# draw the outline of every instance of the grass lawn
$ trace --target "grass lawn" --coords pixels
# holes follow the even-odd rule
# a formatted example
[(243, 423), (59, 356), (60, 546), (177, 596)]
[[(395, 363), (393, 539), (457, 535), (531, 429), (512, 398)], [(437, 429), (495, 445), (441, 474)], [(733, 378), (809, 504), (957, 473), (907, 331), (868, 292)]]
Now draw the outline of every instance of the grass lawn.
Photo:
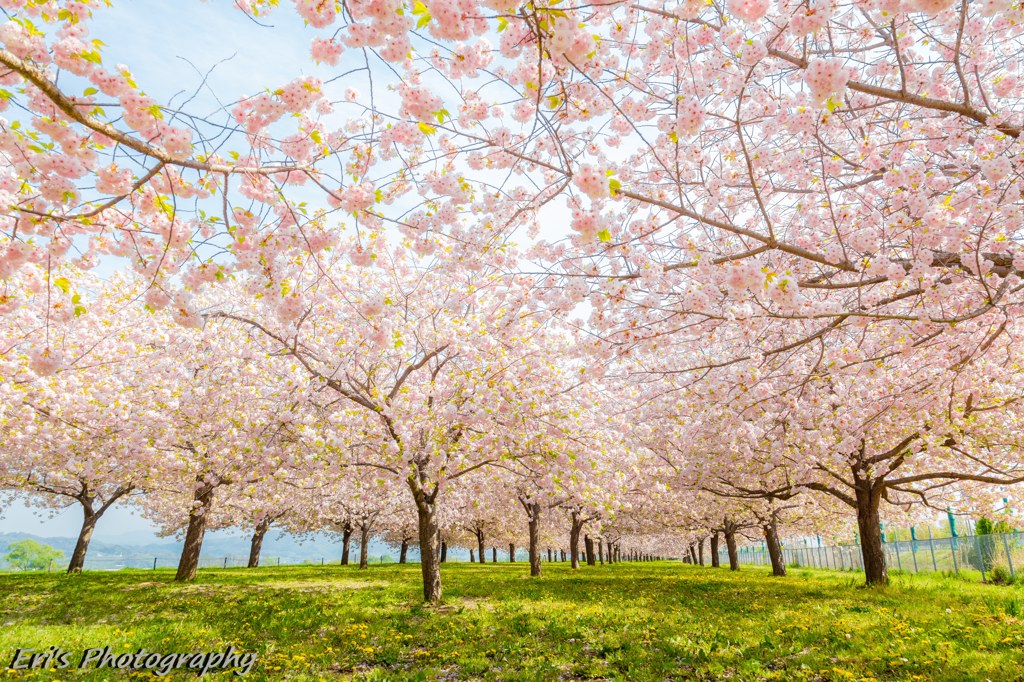
[[(584, 568), (574, 575), (566, 564), (544, 564), (545, 577), (530, 580), (527, 564), (444, 565), (444, 605), (428, 609), (420, 604), (419, 566), (377, 565), (363, 572), (347, 566), (201, 570), (195, 584), (173, 584), (170, 570), (97, 572), (71, 577), (53, 574), (0, 575), (0, 656), (5, 669), (19, 646), (43, 649), (55, 644), (73, 652), (73, 669), (85, 648), (110, 645), (115, 653), (215, 651), (230, 645), (260, 655), (247, 679), (271, 680), (600, 679), (651, 680), (729, 679), (738, 680), (1024, 680), (1024, 588), (981, 585), (939, 576), (896, 576), (886, 589), (862, 589), (857, 575), (796, 569), (786, 579), (771, 578), (764, 569), (747, 567), (741, 573), (664, 562)], [(106, 671), (4, 671), (0, 679), (108, 679), (128, 676)], [(241, 679), (222, 672), (207, 674), (208, 679)], [(148, 672), (131, 674), (137, 679), (158, 679)]]

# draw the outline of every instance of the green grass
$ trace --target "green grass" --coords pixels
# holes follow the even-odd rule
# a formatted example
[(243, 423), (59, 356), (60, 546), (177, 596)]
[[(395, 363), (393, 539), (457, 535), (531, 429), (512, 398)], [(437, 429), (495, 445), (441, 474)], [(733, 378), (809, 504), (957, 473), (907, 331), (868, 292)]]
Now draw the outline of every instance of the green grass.
[[(420, 602), (419, 566), (384, 565), (361, 572), (348, 566), (202, 570), (193, 585), (173, 584), (172, 572), (131, 570), (75, 576), (36, 574), (0, 576), (0, 665), (7, 666), (17, 647), (62, 646), (77, 658), (85, 647), (111, 645), (116, 652), (219, 650), (230, 644), (260, 656), (248, 679), (270, 680), (599, 679), (648, 680), (1024, 680), (1024, 588), (980, 585), (934, 575), (897, 576), (887, 589), (862, 589), (856, 575), (797, 568), (787, 579), (772, 578), (762, 568), (746, 568), (738, 574), (665, 562), (586, 568), (574, 575), (565, 564), (544, 564), (545, 577), (530, 580), (525, 563), (491, 565), (447, 564), (444, 569), (445, 598), (442, 606), (425, 608)], [(110, 671), (5, 672), (1, 679), (111, 679)], [(148, 672), (134, 677), (157, 680)]]

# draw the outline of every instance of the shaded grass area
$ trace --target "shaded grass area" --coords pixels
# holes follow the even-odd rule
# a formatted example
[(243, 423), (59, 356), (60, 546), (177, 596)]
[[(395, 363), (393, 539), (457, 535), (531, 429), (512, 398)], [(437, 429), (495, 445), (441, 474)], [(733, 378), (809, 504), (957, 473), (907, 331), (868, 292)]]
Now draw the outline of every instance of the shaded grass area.
[[(365, 571), (340, 566), (201, 570), (195, 584), (175, 585), (172, 570), (89, 573), (78, 576), (46, 574), (0, 575), (0, 666), (8, 666), (16, 648), (60, 646), (73, 652), (74, 666), (86, 647), (110, 645), (117, 654), (143, 649), (153, 652), (216, 651), (231, 645), (260, 655), (247, 680), (607, 679), (644, 680), (1024, 680), (1024, 588), (980, 585), (933, 575), (897, 576), (887, 588), (862, 589), (859, 576), (801, 569), (786, 578), (773, 578), (757, 567), (737, 573), (665, 562), (584, 568), (575, 574), (564, 564), (544, 564), (545, 576), (530, 580), (526, 563), (444, 566), (445, 600), (438, 608), (420, 604), (419, 566), (377, 565)], [(108, 671), (2, 671), (0, 679), (114, 679), (128, 676)], [(223, 673), (209, 673), (205, 679), (243, 679)], [(151, 673), (133, 673), (134, 679), (155, 679)], [(181, 671), (170, 679), (195, 677)]]

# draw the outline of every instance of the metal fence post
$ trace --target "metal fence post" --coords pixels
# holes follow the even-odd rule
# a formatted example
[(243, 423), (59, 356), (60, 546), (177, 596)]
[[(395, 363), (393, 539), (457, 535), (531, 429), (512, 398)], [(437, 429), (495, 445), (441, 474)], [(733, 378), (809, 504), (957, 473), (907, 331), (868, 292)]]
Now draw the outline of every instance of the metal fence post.
[(974, 538), (975, 550), (977, 554), (979, 566), (980, 568), (983, 582), (987, 582), (985, 567), (986, 559), (981, 541), (979, 536), (975, 534), (972, 537)]
[(959, 568), (956, 556), (957, 552), (955, 541), (955, 537), (951, 537), (950, 540), (951, 555), (954, 567), (954, 570), (957, 575), (959, 575)]
[(928, 540), (932, 559), (933, 563), (933, 571), (938, 572), (936, 559), (934, 546), (934, 542), (932, 536), (931, 528), (930, 524), (928, 528), (929, 534)]
[(153, 570), (156, 570), (157, 566), (157, 557), (154, 557), (153, 562)]
[(896, 553), (898, 569), (902, 572), (902, 566), (900, 552), (900, 544), (901, 544), (898, 540), (894, 543), (895, 547), (895, 553)]
[(1007, 557), (1010, 574), (1012, 580), (1015, 580), (1015, 571), (1012, 560), (1012, 555), (1007, 537), (1007, 533), (1001, 533), (1005, 552)]

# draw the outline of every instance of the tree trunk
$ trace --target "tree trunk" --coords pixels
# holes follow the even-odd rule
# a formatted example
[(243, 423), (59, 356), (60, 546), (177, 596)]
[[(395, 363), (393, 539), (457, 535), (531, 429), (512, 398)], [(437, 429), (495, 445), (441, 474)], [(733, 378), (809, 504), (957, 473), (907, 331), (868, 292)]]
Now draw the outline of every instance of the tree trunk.
[(735, 533), (737, 529), (736, 524), (725, 516), (723, 532), (724, 531), (729, 558), (730, 570), (735, 571), (739, 571), (739, 564)]
[(440, 600), (442, 595), (442, 587), (440, 571), (438, 560), (439, 556), (438, 525), (436, 504), (433, 498), (429, 496), (420, 488), (418, 480), (411, 476), (409, 482), (417, 507), (418, 529), (420, 548), (420, 559), (423, 588), (424, 600), (428, 602), (436, 602)]
[(786, 569), (782, 554), (782, 550), (777, 531), (777, 521), (776, 514), (772, 512), (768, 522), (763, 527), (766, 542), (769, 556), (771, 562), (773, 575), (781, 577), (786, 576)]
[(690, 558), (693, 565), (698, 565), (698, 558), (695, 544), (691, 544), (689, 547)]
[(249, 568), (255, 568), (259, 566), (262, 546), (264, 538), (270, 527), (272, 520), (268, 517), (260, 521), (255, 528), (251, 539), (249, 556), (247, 566)]
[(533, 503), (528, 506), (529, 515), (528, 517), (530, 576), (541, 576), (541, 557), (539, 545), (539, 528), (541, 508), (540, 503)]
[(472, 548), (469, 549), (470, 557), (470, 562), (471, 564), (476, 562), (475, 552), (476, 551)]
[(100, 517), (100, 514), (94, 513), (91, 504), (83, 504), (83, 523), (67, 571), (68, 574), (79, 573), (84, 569), (84, 563), (89, 544), (96, 525)]
[(496, 547), (492, 546), (492, 563), (496, 563), (498, 562), (497, 555), (497, 551)]
[(552, 556), (552, 552), (551, 548), (547, 548), (547, 559), (550, 564), (553, 561)]
[(408, 546), (409, 544), (407, 539), (403, 538), (401, 544), (400, 549), (399, 564), (406, 564), (407, 562)]
[(604, 543), (603, 538), (599, 538), (597, 545), (597, 556), (599, 563), (603, 566), (605, 562), (604, 557)]
[(701, 537), (698, 544), (698, 554), (699, 564), (704, 567), (705, 564), (704, 556), (705, 542), (705, 538)]
[(884, 552), (881, 538), (879, 508), (881, 497), (881, 487), (873, 484), (870, 479), (857, 481), (855, 489), (857, 508), (857, 516), (861, 545), (861, 550), (867, 585), (888, 584), (888, 577)]
[(571, 517), (570, 544), (569, 552), (571, 561), (571, 568), (575, 570), (579, 568), (579, 536), (583, 524), (579, 522), (577, 513), (573, 512)]
[(564, 549), (559, 549), (560, 555), (560, 562), (565, 562), (566, 558), (566, 553)]
[(484, 564), (486, 560), (485, 555), (485, 540), (484, 533), (482, 529), (478, 527), (476, 531), (477, 542), (478, 546), (479, 558), (479, 563)]
[(442, 541), (440, 547), (440, 563), (446, 563), (448, 546), (446, 541)]
[(200, 554), (206, 528), (209, 509), (215, 487), (209, 483), (205, 483), (194, 492), (194, 502), (199, 504), (194, 505), (189, 515), (189, 520), (184, 545), (175, 577), (175, 581), (188, 581), (194, 579), (197, 571)]
[(593, 539), (587, 534), (584, 538), (584, 544), (586, 556), (586, 561), (588, 566), (595, 566), (596, 562)]
[(370, 528), (370, 523), (363, 523), (360, 527), (360, 560), (359, 569), (368, 569), (368, 543)]
[(509, 562), (514, 564), (515, 560), (515, 547), (514, 543), (509, 543)]
[(716, 568), (720, 567), (720, 558), (719, 545), (720, 539), (718, 530), (711, 535), (710, 542), (710, 555), (712, 567)]
[(345, 566), (349, 564), (350, 548), (351, 540), (353, 529), (350, 522), (346, 521), (342, 529), (343, 531), (343, 545), (341, 559), (341, 565)]

